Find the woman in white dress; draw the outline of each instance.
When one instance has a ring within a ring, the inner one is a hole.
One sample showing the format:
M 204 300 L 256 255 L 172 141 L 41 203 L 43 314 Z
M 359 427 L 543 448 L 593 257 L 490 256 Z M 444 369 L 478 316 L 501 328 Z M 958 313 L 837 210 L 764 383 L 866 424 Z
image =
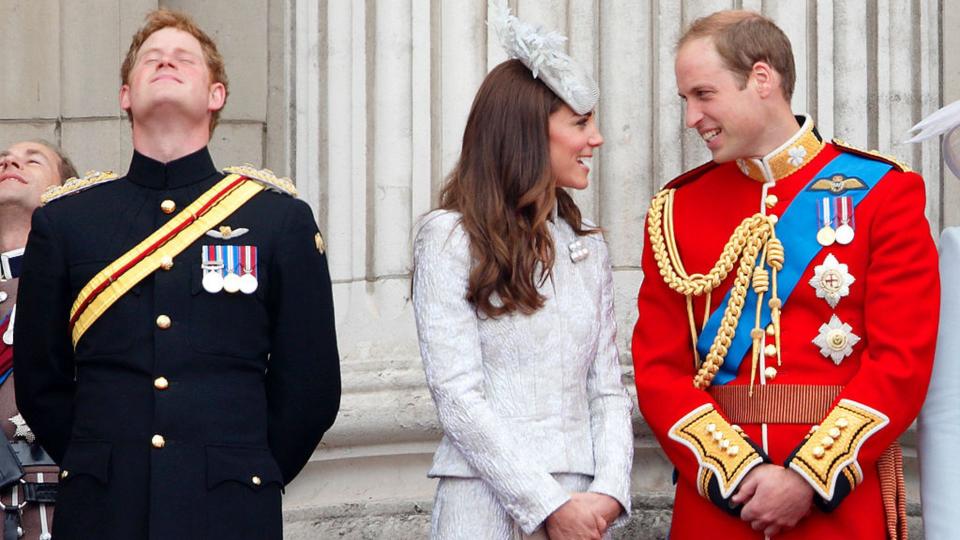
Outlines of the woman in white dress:
M 611 263 L 600 231 L 585 221 L 565 188 L 582 189 L 587 186 L 590 159 L 603 141 L 592 116 L 598 93 L 593 79 L 558 47 L 560 36 L 542 34 L 501 10 L 490 20 L 512 58 L 491 70 L 479 89 L 465 129 L 461 157 L 440 194 L 440 208 L 422 218 L 415 241 L 413 299 L 424 368 L 444 432 L 429 475 L 440 479 L 432 513 L 432 539 L 481 539 L 548 538 L 552 540 L 609 538 L 609 527 L 625 522 L 630 512 L 629 480 L 632 461 L 631 401 L 623 385 L 616 341 Z
M 926 400 L 919 416 L 918 427 L 919 438 L 918 442 L 924 535 L 927 540 L 954 540 L 960 537 L 960 523 L 956 515 L 956 498 L 960 483 L 960 462 L 957 458 L 957 450 L 960 445 L 960 334 L 957 330 L 960 325 L 960 227 L 949 227 L 942 232 L 940 239 L 941 308 L 940 315 L 940 327 L 933 370 Z M 917 142 L 943 135 L 942 154 L 945 163 L 955 176 L 960 177 L 960 100 L 930 115 L 911 130 L 919 132 L 907 142 Z

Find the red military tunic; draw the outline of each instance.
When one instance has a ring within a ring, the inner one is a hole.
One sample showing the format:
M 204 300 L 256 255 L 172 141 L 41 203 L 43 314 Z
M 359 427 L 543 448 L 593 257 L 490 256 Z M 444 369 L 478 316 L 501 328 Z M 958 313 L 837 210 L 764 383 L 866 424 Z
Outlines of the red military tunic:
M 939 286 L 936 251 L 925 215 L 923 178 L 896 165 L 873 186 L 854 210 L 855 234 L 852 243 L 823 246 L 806 266 L 790 296 L 783 300 L 779 351 L 772 326 L 762 331 L 753 397 L 749 397 L 753 359 L 750 349 L 727 385 L 698 389 L 693 384 L 696 373 L 686 297 L 666 284 L 647 226 L 642 265 L 645 277 L 638 298 L 639 319 L 632 337 L 639 408 L 679 474 L 670 538 L 763 538 L 729 510 L 729 498 L 749 471 L 763 463 L 783 464 L 798 472 L 815 488 L 815 508 L 794 528 L 777 535 L 777 539 L 882 538 L 889 534 L 876 462 L 918 415 L 929 381 L 938 322 Z M 762 160 L 748 160 L 706 165 L 682 176 L 666 187 L 674 188 L 672 217 L 676 251 L 688 275 L 708 274 L 734 231 L 743 220 L 758 213 L 779 216 L 827 164 L 845 152 L 861 153 L 821 141 L 808 118 L 792 140 Z M 723 308 L 736 275 L 736 266 L 711 293 L 711 309 Z M 706 295 L 692 298 L 696 329 L 702 328 Z M 755 312 L 744 310 L 741 316 L 753 323 Z M 792 210 L 817 213 L 817 205 Z M 732 392 L 724 402 L 717 392 Z M 834 292 L 833 306 L 824 292 Z M 817 229 L 799 232 L 815 236 Z

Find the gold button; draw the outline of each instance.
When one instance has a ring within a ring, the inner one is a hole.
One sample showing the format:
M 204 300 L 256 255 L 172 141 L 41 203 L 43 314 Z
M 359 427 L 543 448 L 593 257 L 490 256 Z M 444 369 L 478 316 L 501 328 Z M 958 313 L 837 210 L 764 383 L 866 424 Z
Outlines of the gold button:
M 733 445 L 726 449 L 727 454 L 732 457 L 737 455 L 739 452 L 739 446 L 735 445 Z
M 773 344 L 767 344 L 764 349 L 764 354 L 768 357 L 772 357 L 776 355 L 777 353 L 777 349 L 775 345 Z
M 718 442 L 722 440 L 724 438 L 723 435 L 722 431 L 717 431 L 713 432 L 713 439 Z
M 170 328 L 172 321 L 170 317 L 166 315 L 161 315 L 157 317 L 156 322 L 157 327 L 164 330 Z
M 173 266 L 173 260 L 170 256 L 165 256 L 161 258 L 160 265 L 161 269 L 166 271 L 170 270 Z
M 714 423 L 708 423 L 706 427 L 706 431 L 709 433 L 713 433 L 716 429 L 716 424 Z
M 766 196 L 765 201 L 765 205 L 769 208 L 773 208 L 777 204 L 779 200 L 777 196 L 773 194 L 770 194 Z
M 773 324 L 769 324 L 766 328 L 766 334 L 769 336 L 774 336 L 775 334 L 775 329 Z
M 60 474 L 60 478 L 62 479 L 66 479 L 69 475 L 69 471 L 67 470 L 62 470 Z
M 808 433 L 811 434 L 812 434 L 819 429 L 819 425 L 815 424 L 813 424 Z
M 728 439 L 724 439 L 720 441 L 719 446 L 723 449 L 727 449 L 730 445 L 730 440 Z
M 848 425 L 848 420 L 844 417 L 839 417 L 835 423 L 835 424 L 838 428 L 842 429 L 846 428 L 849 424 Z
M 815 446 L 812 451 L 813 455 L 816 459 L 820 459 L 825 455 L 825 451 L 823 447 L 819 446 Z
M 828 449 L 832 447 L 835 441 L 833 437 L 826 436 L 821 439 L 821 443 L 823 447 Z
M 169 386 L 169 381 L 165 377 L 161 376 L 162 377 L 157 377 L 154 381 L 154 387 L 158 390 L 166 390 Z
M 776 215 L 770 214 L 772 215 L 768 215 L 768 220 L 770 224 L 775 225 L 778 223 L 779 217 Z
M 732 428 L 735 433 L 741 433 L 743 432 L 742 428 L 738 425 L 736 424 L 731 425 L 731 430 Z
M 260 477 L 255 475 L 251 479 L 252 484 L 256 486 L 260 486 L 262 482 L 261 478 Z
M 163 213 L 168 214 L 173 213 L 176 209 L 176 204 L 173 200 L 167 199 L 162 201 L 160 206 Z
M 159 449 L 165 447 L 165 440 L 162 435 L 156 434 L 151 439 L 151 444 L 154 448 Z
M 776 369 L 776 368 L 772 367 L 768 367 L 764 370 L 764 374 L 767 379 L 770 380 L 774 379 L 777 375 L 778 373 Z
M 841 434 L 840 430 L 838 428 L 834 427 L 835 428 L 831 428 L 828 432 L 828 435 L 835 439 L 839 438 Z

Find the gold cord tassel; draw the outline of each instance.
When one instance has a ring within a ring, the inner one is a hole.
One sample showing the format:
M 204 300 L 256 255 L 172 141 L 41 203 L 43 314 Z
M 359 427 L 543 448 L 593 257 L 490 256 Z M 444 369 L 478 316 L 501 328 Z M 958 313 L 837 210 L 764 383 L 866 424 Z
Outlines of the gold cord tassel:
M 697 345 L 698 335 L 697 335 L 692 294 L 687 294 L 686 297 L 687 312 L 690 329 L 693 353 L 694 357 L 694 371 L 698 370 L 700 367 L 700 360 Z
M 768 243 L 766 256 L 767 262 L 772 269 L 772 290 L 769 305 L 771 312 L 771 321 L 774 327 L 774 333 L 778 367 L 782 365 L 781 350 L 781 314 L 782 302 L 778 295 L 778 271 L 782 270 L 785 259 L 785 254 L 783 246 L 773 231 L 772 237 Z
M 752 342 L 752 358 L 750 384 L 749 395 L 751 398 L 756 375 L 758 368 L 759 358 L 763 344 L 764 332 L 761 327 L 764 294 L 769 290 L 770 282 L 769 274 L 764 267 L 764 261 L 766 257 L 766 246 L 760 258 L 760 263 L 754 269 L 752 283 L 753 290 L 758 296 L 755 315 L 755 325 L 751 332 Z

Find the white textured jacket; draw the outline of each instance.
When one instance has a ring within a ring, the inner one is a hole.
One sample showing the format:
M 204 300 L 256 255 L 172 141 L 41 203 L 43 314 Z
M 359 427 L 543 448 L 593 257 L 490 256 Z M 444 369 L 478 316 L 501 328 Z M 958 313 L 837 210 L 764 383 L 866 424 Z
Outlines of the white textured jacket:
M 957 457 L 957 450 L 960 446 L 960 227 L 950 227 L 943 232 L 940 243 L 941 305 L 939 334 L 933 370 L 927 397 L 919 417 L 919 452 L 921 475 L 921 495 L 925 538 L 929 540 L 952 540 L 960 537 L 960 523 L 957 519 L 955 498 L 960 481 L 960 461 Z
M 632 455 L 631 401 L 623 385 L 616 343 L 612 274 L 607 248 L 600 234 L 577 237 L 566 222 L 557 218 L 549 225 L 557 246 L 552 278 L 539 287 L 546 300 L 545 306 L 532 315 L 515 314 L 492 319 L 478 314 L 465 297 L 470 266 L 469 239 L 454 212 L 434 211 L 423 218 L 415 241 L 413 297 L 420 347 L 427 379 L 445 435 L 435 455 L 429 476 L 482 478 L 498 496 L 500 502 L 526 533 L 531 533 L 558 507 L 570 498 L 550 473 L 577 473 L 594 477 L 588 490 L 612 496 L 627 510 L 617 522 L 622 523 L 629 514 Z M 575 263 L 574 254 L 578 240 L 587 256 Z

